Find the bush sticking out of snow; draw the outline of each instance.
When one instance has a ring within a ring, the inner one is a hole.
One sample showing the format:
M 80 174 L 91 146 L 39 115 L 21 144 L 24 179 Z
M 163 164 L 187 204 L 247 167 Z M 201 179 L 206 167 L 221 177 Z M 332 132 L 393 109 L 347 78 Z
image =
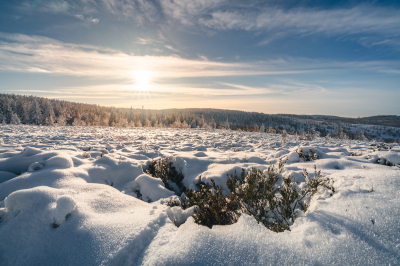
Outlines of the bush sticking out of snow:
M 184 177 L 182 173 L 177 171 L 173 164 L 173 160 L 166 158 L 161 158 L 157 160 L 151 160 L 149 168 L 146 172 L 150 175 L 161 179 L 167 189 L 174 191 L 178 196 L 187 189 L 185 187 L 182 183 Z
M 72 197 L 68 196 L 62 196 L 57 200 L 55 208 L 51 210 L 51 219 L 53 228 L 56 228 L 63 224 L 65 220 L 76 208 L 76 203 L 74 199 Z
M 298 156 L 304 161 L 314 161 L 320 158 L 319 157 L 317 154 L 317 151 L 313 150 L 314 149 L 309 149 L 309 151 L 304 150 L 301 148 L 300 147 L 297 151 Z
M 400 165 L 400 154 L 396 152 L 388 151 L 377 151 L 379 152 L 374 152 L 374 154 L 369 154 L 366 158 L 371 162 L 383 165 L 392 166 Z
M 254 168 L 247 172 L 243 168 L 240 178 L 233 174 L 228 178 L 227 185 L 231 193 L 227 197 L 223 192 L 223 187 L 215 184 L 213 179 L 210 185 L 200 181 L 197 185 L 200 190 L 199 192 L 189 190 L 185 192 L 186 197 L 182 202 L 182 208 L 197 206 L 194 211 L 194 219 L 196 223 L 207 226 L 210 228 L 214 225 L 226 225 L 235 223 L 243 212 L 256 219 L 258 223 L 262 223 L 266 227 L 275 232 L 282 232 L 289 229 L 298 215 L 299 210 L 305 212 L 308 206 L 307 203 L 310 199 L 317 191 L 319 187 L 324 187 L 331 191 L 331 196 L 334 191 L 331 180 L 322 176 L 321 172 L 316 170 L 313 178 L 310 177 L 306 169 L 303 169 L 303 175 L 305 178 L 305 183 L 302 189 L 299 189 L 292 176 L 282 177 L 282 185 L 276 185 L 281 178 L 281 173 L 284 167 L 285 162 L 281 160 L 277 168 L 271 164 L 266 173 Z
M 185 209 L 189 207 L 197 206 L 194 210 L 193 218 L 197 224 L 205 225 L 210 228 L 214 225 L 227 225 L 235 223 L 240 216 L 240 206 L 236 196 L 232 192 L 229 196 L 225 196 L 223 192 L 224 190 L 223 186 L 216 185 L 213 179 L 210 180 L 211 184 L 202 182 L 200 177 L 200 181 L 196 184 L 200 191 L 196 192 L 192 190 L 188 190 L 185 192 L 186 198 L 182 200 L 182 208 Z
M 173 196 L 175 197 L 172 197 L 166 201 L 166 205 L 170 207 L 181 206 L 181 202 L 179 198 L 176 197 L 178 196 Z

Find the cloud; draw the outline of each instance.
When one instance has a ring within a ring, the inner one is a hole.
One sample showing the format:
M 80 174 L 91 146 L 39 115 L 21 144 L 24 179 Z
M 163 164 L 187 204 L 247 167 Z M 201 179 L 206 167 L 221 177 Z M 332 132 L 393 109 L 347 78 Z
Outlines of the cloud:
M 294 29 L 299 33 L 322 33 L 335 35 L 340 34 L 355 34 L 372 32 L 375 33 L 384 33 L 392 35 L 399 35 L 400 23 L 400 18 L 398 15 L 398 10 L 394 10 L 386 8 L 381 8 L 362 6 L 358 6 L 350 9 L 342 9 L 320 10 L 300 8 L 285 11 L 277 8 L 271 8 L 258 12 L 253 12 L 245 13 L 236 11 L 232 12 L 227 11 L 225 12 L 219 11 L 211 13 L 211 18 L 207 19 L 201 19 L 200 22 L 207 26 L 220 29 L 234 29 L 257 30 L 261 29 L 268 30 L 287 28 Z
M 61 42 L 47 37 L 16 34 L 0 33 L 0 70 L 20 72 L 39 73 L 85 77 L 96 77 L 104 79 L 117 79 L 134 80 L 134 70 L 150 70 L 155 80 L 176 78 L 195 77 L 247 76 L 258 75 L 281 75 L 290 74 L 313 73 L 324 71 L 341 71 L 351 69 L 359 71 L 367 71 L 393 73 L 400 70 L 400 62 L 395 60 L 389 61 L 363 61 L 339 62 L 312 60 L 304 58 L 278 58 L 273 60 L 250 62 L 222 62 L 200 59 L 185 59 L 178 56 L 142 56 L 124 53 L 118 50 L 88 45 L 80 45 Z
M 60 42 L 53 39 L 39 36 L 31 36 L 20 34 L 9 34 L 1 33 L 0 38 L 0 69 L 9 71 L 46 73 L 53 74 L 81 76 L 88 76 L 110 78 L 122 78 L 131 79 L 133 71 L 144 68 L 153 72 L 156 77 L 163 78 L 218 76 L 247 75 L 261 75 L 309 72 L 313 70 L 296 69 L 296 67 L 287 68 L 282 60 L 254 63 L 234 63 L 184 59 L 177 56 L 141 56 L 123 53 L 117 50 L 87 45 L 79 45 Z
M 93 23 L 95 24 L 99 23 L 99 19 L 90 17 L 85 17 L 81 14 L 77 14 L 76 16 L 75 14 L 75 17 L 83 21 Z
M 241 90 L 241 92 L 237 95 L 260 95 L 277 94 L 286 95 L 291 94 L 308 93 L 329 92 L 324 87 L 313 84 L 309 84 L 289 81 L 285 80 L 287 81 L 282 81 L 282 84 L 271 84 L 267 86 L 263 87 L 257 87 L 249 86 L 238 84 L 226 83 L 220 82 L 221 85 L 223 85 Z
M 186 25 L 197 25 L 216 30 L 238 30 L 253 31 L 259 33 L 268 33 L 267 38 L 259 44 L 266 44 L 277 39 L 294 35 L 299 37 L 312 34 L 320 34 L 331 37 L 356 36 L 360 38 L 383 37 L 387 40 L 383 42 L 376 41 L 366 42 L 359 42 L 366 45 L 387 45 L 399 47 L 400 37 L 400 9 L 391 7 L 382 7 L 370 5 L 359 5 L 347 8 L 333 8 L 329 9 L 313 8 L 288 8 L 284 9 L 255 1 L 241 2 L 229 2 L 222 0 L 205 1 L 201 0 L 160 0 L 162 10 L 167 17 Z
M 226 0 L 206 0 L 208 1 L 200 0 L 160 0 L 160 4 L 165 15 L 171 18 L 175 18 L 184 24 L 193 24 L 196 22 L 194 19 L 205 14 L 207 14 L 214 9 L 219 7 L 223 4 L 227 2 Z
M 337 37 L 342 38 L 352 36 L 361 44 L 367 47 L 376 46 L 386 46 L 400 49 L 400 10 L 396 7 L 386 7 L 367 4 L 361 4 L 346 8 L 332 8 L 328 9 L 318 8 L 282 8 L 269 2 L 255 1 L 199 0 L 103 0 L 47 1 L 36 0 L 34 5 L 25 1 L 24 8 L 31 12 L 33 5 L 35 10 L 57 13 L 63 12 L 70 15 L 75 15 L 77 18 L 95 23 L 98 19 L 89 17 L 94 15 L 98 17 L 107 13 L 115 16 L 118 20 L 122 19 L 133 20 L 140 24 L 167 25 L 175 21 L 184 26 L 191 27 L 199 26 L 206 31 L 215 30 L 244 30 L 266 35 L 264 40 L 259 45 L 264 45 L 277 39 L 292 36 L 300 37 L 312 34 L 318 34 L 330 37 Z
M 164 47 L 172 51 L 177 52 L 181 52 L 179 50 L 170 45 L 164 45 Z
M 57 13 L 63 13 L 67 12 L 70 7 L 69 3 L 66 1 L 61 0 L 57 1 L 51 1 L 35 0 L 33 1 L 25 2 L 20 6 L 22 10 L 37 10 L 42 12 Z

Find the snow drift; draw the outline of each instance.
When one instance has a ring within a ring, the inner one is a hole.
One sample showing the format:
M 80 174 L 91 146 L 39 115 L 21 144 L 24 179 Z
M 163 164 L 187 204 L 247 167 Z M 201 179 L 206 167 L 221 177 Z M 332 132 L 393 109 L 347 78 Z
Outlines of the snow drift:
M 0 147 L 0 265 L 300 265 L 400 265 L 400 192 L 400 146 L 394 146 L 389 149 L 377 151 L 367 142 L 316 138 L 312 141 L 303 141 L 291 136 L 282 139 L 280 135 L 224 131 L 175 130 L 135 128 L 129 129 L 57 127 L 1 126 L 0 131 L 3 140 Z M 242 215 L 236 224 L 225 226 L 215 226 L 211 229 L 195 224 L 192 217 L 193 208 L 184 211 L 178 207 L 169 207 L 165 204 L 175 193 L 166 189 L 161 180 L 145 174 L 148 160 L 157 157 L 176 157 L 175 165 L 185 176 L 183 183 L 189 189 L 201 176 L 203 181 L 213 179 L 223 186 L 228 174 L 255 167 L 263 171 L 280 159 L 287 160 L 284 173 L 293 175 L 300 186 L 304 180 L 301 175 L 303 167 L 312 172 L 315 165 L 326 176 L 334 180 L 335 192 L 332 197 L 321 192 L 314 197 L 308 210 L 295 220 L 289 231 L 275 233 L 258 224 L 251 216 Z M 299 149 L 305 153 L 314 149 L 316 156 L 302 157 Z M 140 191 L 143 200 L 138 199 L 136 191 Z

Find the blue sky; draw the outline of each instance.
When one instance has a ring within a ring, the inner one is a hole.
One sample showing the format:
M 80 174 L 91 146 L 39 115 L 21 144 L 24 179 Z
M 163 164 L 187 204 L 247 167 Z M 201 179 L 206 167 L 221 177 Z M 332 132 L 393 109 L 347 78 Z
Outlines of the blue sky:
M 170 108 L 220 108 L 270 113 L 325 114 L 357 117 L 382 114 L 400 114 L 400 1 L 276 1 L 180 0 L 105 0 L 101 1 L 87 0 L 36 0 L 32 1 L 0 1 L 0 92 L 41 96 L 110 106 L 159 109 Z

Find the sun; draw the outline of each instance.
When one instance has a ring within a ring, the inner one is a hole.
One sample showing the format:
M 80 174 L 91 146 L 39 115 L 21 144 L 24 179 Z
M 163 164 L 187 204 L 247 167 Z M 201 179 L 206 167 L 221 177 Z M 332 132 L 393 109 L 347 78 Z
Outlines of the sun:
M 133 77 L 135 81 L 137 87 L 141 90 L 149 90 L 151 86 L 150 87 L 152 80 L 152 74 L 150 71 L 144 70 L 135 70 L 133 73 Z

